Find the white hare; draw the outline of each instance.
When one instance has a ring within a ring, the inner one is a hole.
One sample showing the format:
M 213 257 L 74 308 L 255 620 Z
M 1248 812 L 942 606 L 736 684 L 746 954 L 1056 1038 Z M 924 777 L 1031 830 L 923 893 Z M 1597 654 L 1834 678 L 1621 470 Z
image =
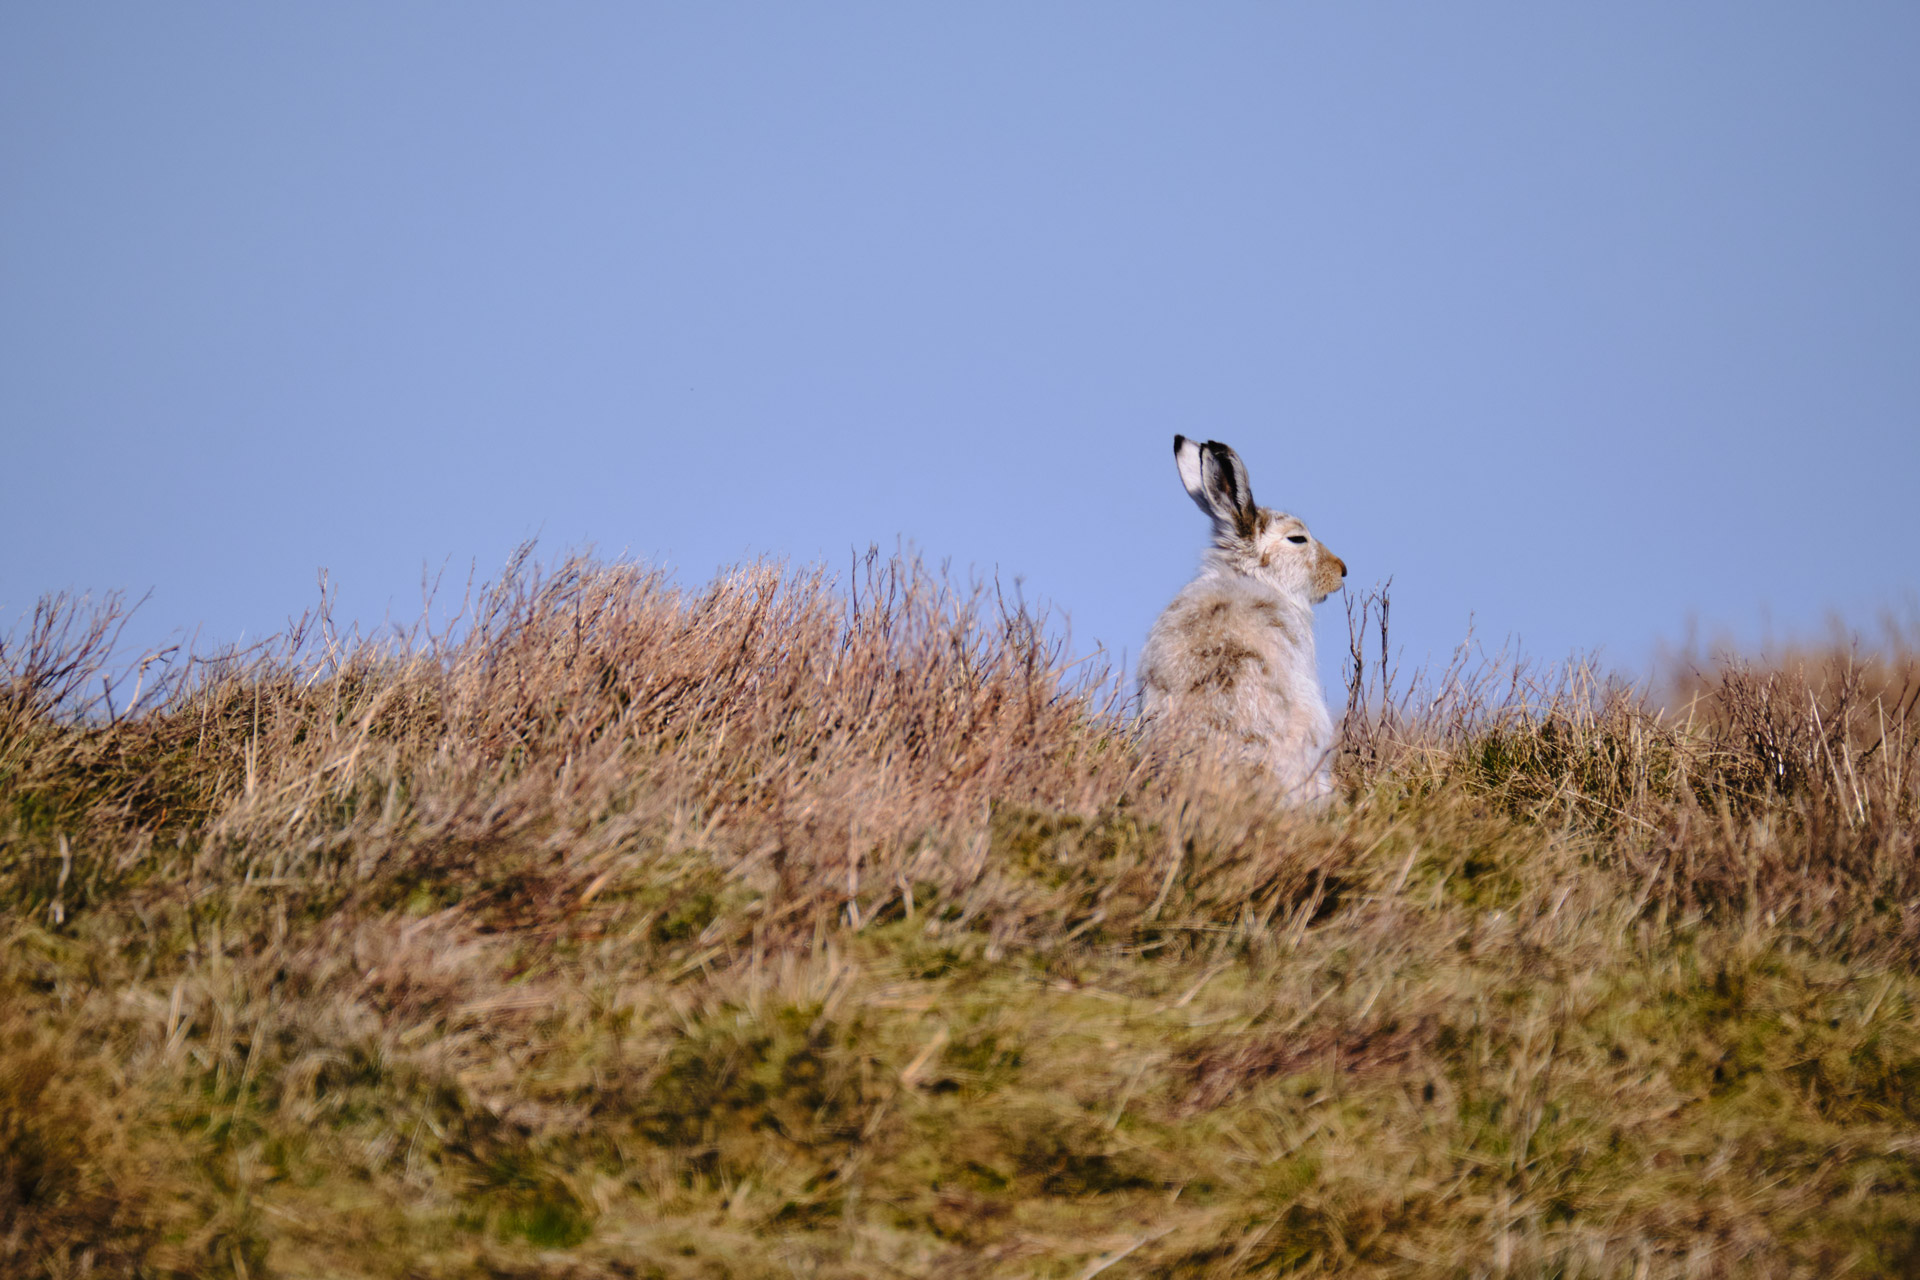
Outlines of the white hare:
M 1342 586 L 1347 566 L 1313 537 L 1299 518 L 1255 505 L 1244 464 L 1228 445 L 1212 441 L 1202 443 L 1174 436 L 1176 464 L 1188 493 L 1213 522 L 1213 540 L 1197 577 L 1179 593 L 1154 624 L 1138 663 L 1143 715 L 1160 727 L 1203 738 L 1271 771 L 1293 801 L 1317 800 L 1330 792 L 1329 759 L 1333 745 L 1333 726 L 1317 674 L 1311 607 Z

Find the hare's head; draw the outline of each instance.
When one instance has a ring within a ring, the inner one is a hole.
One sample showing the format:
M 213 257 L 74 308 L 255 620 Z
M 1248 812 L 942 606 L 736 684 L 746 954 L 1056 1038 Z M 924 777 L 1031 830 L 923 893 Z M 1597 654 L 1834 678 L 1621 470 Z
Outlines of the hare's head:
M 1283 593 L 1318 603 L 1341 586 L 1347 570 L 1344 562 L 1321 544 L 1298 518 L 1255 504 L 1244 465 L 1230 446 L 1214 441 L 1201 443 L 1177 434 L 1174 438 L 1176 461 L 1186 491 L 1213 522 L 1214 561 L 1223 569 L 1261 581 Z

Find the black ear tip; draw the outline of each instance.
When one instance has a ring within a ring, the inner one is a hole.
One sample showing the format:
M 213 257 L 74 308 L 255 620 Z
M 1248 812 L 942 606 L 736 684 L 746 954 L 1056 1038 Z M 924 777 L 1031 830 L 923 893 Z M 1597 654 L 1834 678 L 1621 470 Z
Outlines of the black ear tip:
M 1180 452 L 1186 443 L 1186 438 L 1181 434 L 1176 433 L 1174 437 L 1174 450 L 1177 455 Z

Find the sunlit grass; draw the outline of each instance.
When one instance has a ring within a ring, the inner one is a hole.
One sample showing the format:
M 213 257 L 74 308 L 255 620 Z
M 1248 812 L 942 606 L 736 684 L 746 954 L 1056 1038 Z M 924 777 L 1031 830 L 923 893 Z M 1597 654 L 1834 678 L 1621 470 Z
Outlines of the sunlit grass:
M 1800 665 L 1706 669 L 1664 713 L 1585 668 L 1539 673 L 1504 662 L 1384 685 L 1371 627 L 1358 627 L 1338 804 L 1280 812 L 1242 779 L 1142 742 L 1040 620 L 892 561 L 869 560 L 856 584 L 755 565 L 693 593 L 629 565 L 517 566 L 443 632 L 378 643 L 334 634 L 322 616 L 260 651 L 150 670 L 133 709 L 93 701 L 115 617 L 57 600 L 7 641 L 0 676 L 0 1271 L 16 1275 L 557 1276 L 1894 1276 L 1920 1273 L 1920 888 L 1915 882 L 1920 679 L 1910 656 L 1819 655 Z

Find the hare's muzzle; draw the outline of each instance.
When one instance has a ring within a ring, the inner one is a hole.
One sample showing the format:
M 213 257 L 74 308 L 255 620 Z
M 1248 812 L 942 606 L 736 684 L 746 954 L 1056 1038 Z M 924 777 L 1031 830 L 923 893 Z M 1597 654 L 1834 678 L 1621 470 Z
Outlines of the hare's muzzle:
M 1347 566 L 1342 559 L 1321 547 L 1314 568 L 1314 593 L 1321 598 L 1341 588 L 1347 572 Z

